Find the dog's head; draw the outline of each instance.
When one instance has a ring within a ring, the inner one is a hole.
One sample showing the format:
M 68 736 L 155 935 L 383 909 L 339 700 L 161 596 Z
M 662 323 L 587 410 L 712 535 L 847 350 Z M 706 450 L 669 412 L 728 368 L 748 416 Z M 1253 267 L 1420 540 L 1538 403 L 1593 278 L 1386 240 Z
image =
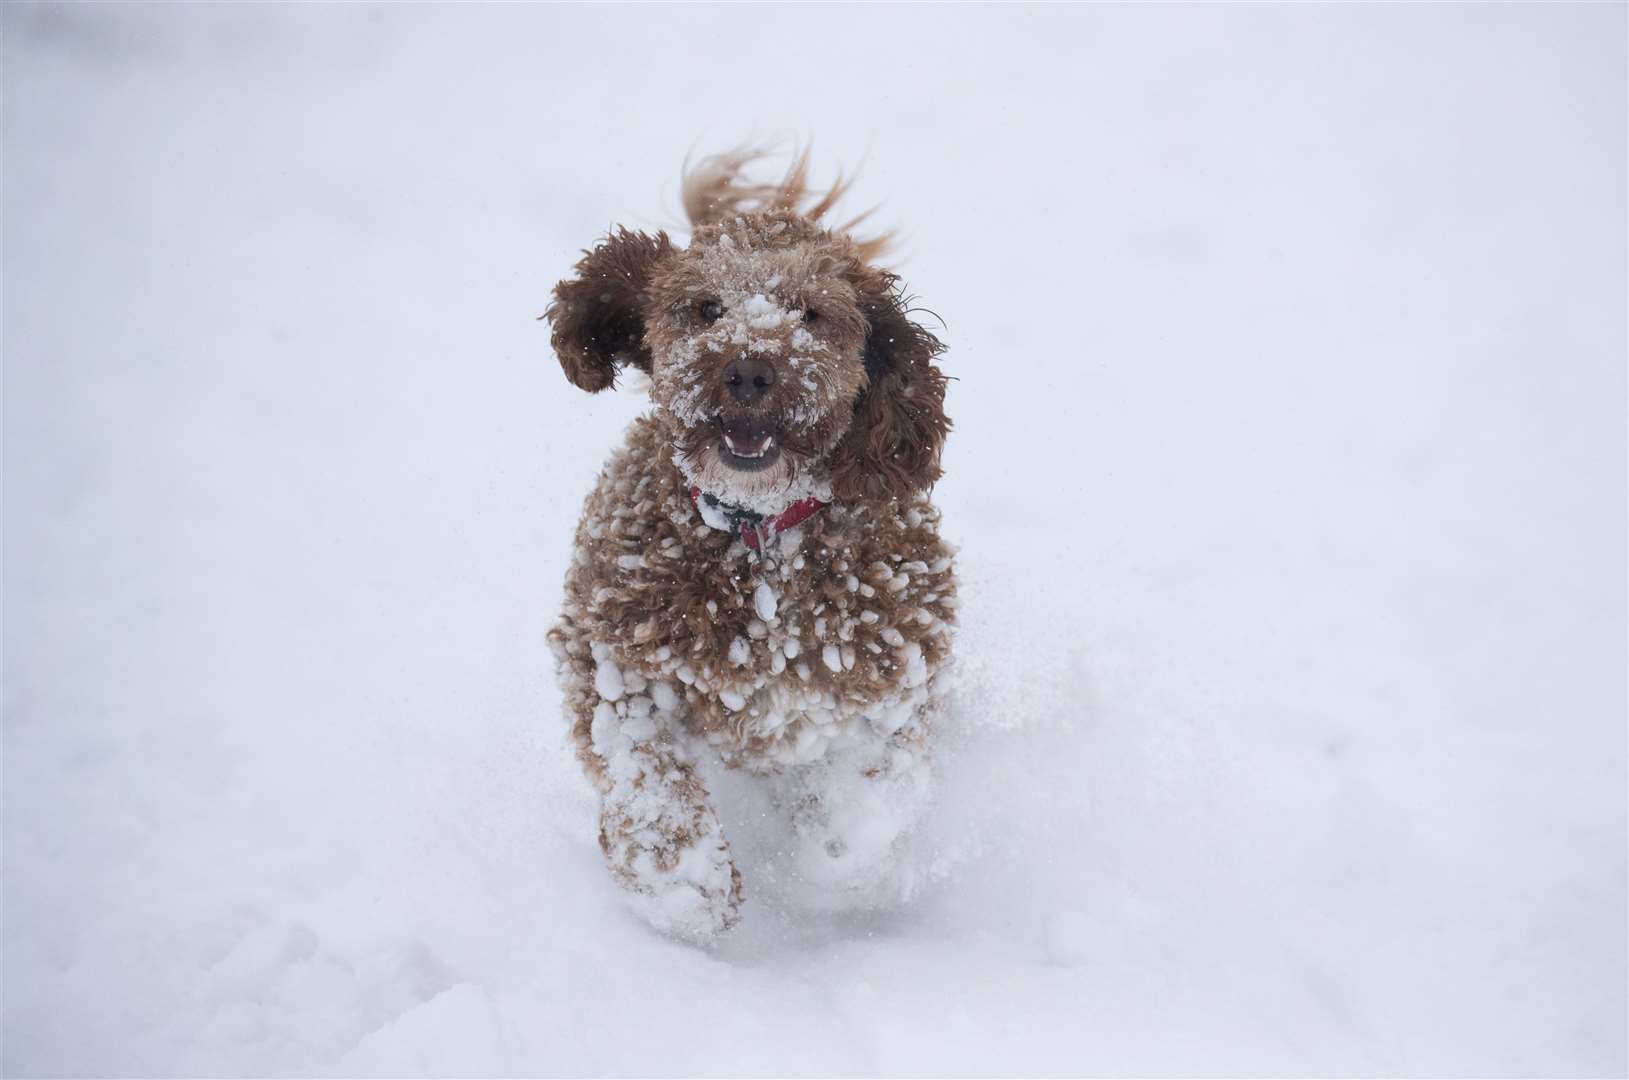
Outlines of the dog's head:
M 872 262 L 880 243 L 867 244 L 818 223 L 845 187 L 841 184 L 806 208 L 806 153 L 778 185 L 745 185 L 738 180 L 752 153 L 735 153 L 706 160 L 684 177 L 685 204 L 694 228 L 689 248 L 678 248 L 665 236 L 617 230 L 584 256 L 571 278 L 557 285 L 547 316 L 553 326 L 553 345 L 569 380 L 592 393 L 614 385 L 618 372 L 631 366 L 648 374 L 659 422 L 666 426 L 680 468 L 702 489 L 729 501 L 766 507 L 798 493 L 830 491 L 836 499 L 891 498 L 927 487 L 940 475 L 939 456 L 950 424 L 942 409 L 946 379 L 934 364 L 941 342 L 910 318 L 898 276 Z

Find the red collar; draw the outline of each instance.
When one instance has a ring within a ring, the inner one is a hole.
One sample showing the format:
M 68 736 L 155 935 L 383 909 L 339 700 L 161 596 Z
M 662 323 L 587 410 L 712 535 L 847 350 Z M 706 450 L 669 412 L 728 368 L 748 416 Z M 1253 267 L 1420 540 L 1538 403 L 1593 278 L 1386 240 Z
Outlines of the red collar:
M 777 516 L 768 517 L 724 503 L 710 495 L 706 497 L 711 507 L 719 511 L 730 523 L 738 528 L 742 542 L 749 548 L 758 549 L 761 540 L 767 541 L 798 525 L 828 504 L 814 497 L 805 498 L 793 504 Z M 689 493 L 693 503 L 700 512 L 703 495 L 699 487 L 692 486 Z

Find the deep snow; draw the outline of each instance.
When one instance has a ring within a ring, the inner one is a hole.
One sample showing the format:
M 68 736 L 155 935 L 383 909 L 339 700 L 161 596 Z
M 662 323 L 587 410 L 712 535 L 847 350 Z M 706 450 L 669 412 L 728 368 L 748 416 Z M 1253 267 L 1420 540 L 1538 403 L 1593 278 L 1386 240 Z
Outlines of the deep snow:
M 4 13 L 4 1073 L 23 1074 L 1235 1073 L 1623 1075 L 1626 1063 L 1625 9 L 1623 5 L 781 8 L 6 6 Z M 685 152 L 779 131 L 813 134 L 825 164 L 867 162 L 853 202 L 904 228 L 911 288 L 945 320 L 955 430 L 938 494 L 965 576 L 960 664 L 929 843 L 942 881 L 913 907 L 875 916 L 797 917 L 755 898 L 735 936 L 711 953 L 660 940 L 619 908 L 594 846 L 589 794 L 566 750 L 546 646 L 578 503 L 639 396 L 578 394 L 559 374 L 535 315 L 576 252 L 614 221 L 645 228 L 677 218 L 676 169 Z

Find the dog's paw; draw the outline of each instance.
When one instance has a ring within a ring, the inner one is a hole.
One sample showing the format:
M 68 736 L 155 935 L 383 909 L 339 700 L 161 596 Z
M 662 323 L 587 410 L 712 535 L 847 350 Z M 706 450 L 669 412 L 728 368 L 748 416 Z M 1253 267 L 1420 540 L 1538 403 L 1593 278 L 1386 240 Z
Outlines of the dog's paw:
M 813 911 L 839 911 L 891 907 L 909 900 L 917 890 L 917 870 L 909 834 L 890 825 L 877 828 L 867 823 L 844 829 L 805 830 L 797 834 L 785 851 L 787 877 L 799 885 L 796 895 L 799 905 Z
M 705 800 L 705 790 L 686 768 L 668 761 L 644 771 L 638 783 L 613 791 L 602 804 L 600 842 L 613 875 L 632 895 L 633 907 L 658 931 L 689 941 L 706 942 L 738 923 L 742 896 L 741 880 L 717 816 Z
M 707 943 L 739 922 L 742 897 L 740 874 L 730 858 L 728 849 L 720 837 L 716 844 L 705 843 L 684 848 L 672 871 L 656 871 L 642 876 L 632 895 L 632 905 L 644 920 L 661 933 L 692 943 Z
M 919 869 L 913 842 L 915 829 L 932 788 L 926 757 L 896 747 L 881 756 L 835 757 L 786 775 L 782 799 L 790 806 L 794 835 L 780 856 L 787 878 L 799 884 L 798 903 L 813 910 L 854 910 L 895 905 L 909 900 L 918 890 Z

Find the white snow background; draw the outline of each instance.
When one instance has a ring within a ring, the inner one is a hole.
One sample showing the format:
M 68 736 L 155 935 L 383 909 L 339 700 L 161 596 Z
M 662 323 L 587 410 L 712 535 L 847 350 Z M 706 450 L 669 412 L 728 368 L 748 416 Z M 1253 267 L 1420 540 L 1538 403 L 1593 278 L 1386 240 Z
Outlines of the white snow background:
M 1623 1075 L 1625 1044 L 1625 6 L 734 7 L 6 6 L 4 14 L 4 1057 L 6 1074 L 975 1074 Z M 906 911 L 813 920 L 749 905 L 740 930 L 711 952 L 661 940 L 625 913 L 598 859 L 589 791 L 568 751 L 543 633 L 554 616 L 578 504 L 641 396 L 586 396 L 565 383 L 536 316 L 579 252 L 612 224 L 672 225 L 685 152 L 778 133 L 812 136 L 824 176 L 866 160 L 852 204 L 904 229 L 906 279 L 945 324 L 955 428 L 938 494 L 965 579 L 955 714 L 943 746 L 939 806 L 926 830 L 947 877 Z

